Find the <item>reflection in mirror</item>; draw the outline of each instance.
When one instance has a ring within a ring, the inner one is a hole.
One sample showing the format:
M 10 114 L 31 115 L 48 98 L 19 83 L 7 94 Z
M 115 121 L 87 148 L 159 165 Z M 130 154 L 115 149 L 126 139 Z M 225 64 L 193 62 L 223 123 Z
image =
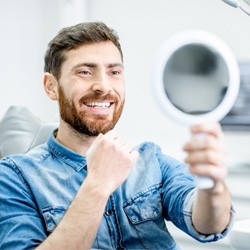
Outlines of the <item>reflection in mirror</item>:
M 165 93 L 176 108 L 185 113 L 195 115 L 204 114 L 213 110 L 221 103 L 226 93 L 229 81 L 229 74 L 227 66 L 224 60 L 216 51 L 201 44 L 197 45 L 192 44 L 188 44 L 175 51 L 168 60 L 165 66 L 163 78 Z

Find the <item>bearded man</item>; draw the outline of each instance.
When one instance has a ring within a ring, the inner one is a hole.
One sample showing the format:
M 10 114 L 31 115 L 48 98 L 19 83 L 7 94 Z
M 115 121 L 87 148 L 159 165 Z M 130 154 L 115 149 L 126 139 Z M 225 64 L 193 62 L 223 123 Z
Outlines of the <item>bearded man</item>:
M 192 128 L 192 133 L 207 133 L 207 138 L 191 139 L 183 148 L 188 154 L 186 161 L 190 167 L 162 153 L 160 147 L 153 143 L 146 142 L 133 148 L 113 129 L 121 115 L 125 101 L 125 89 L 123 56 L 118 37 L 115 32 L 104 24 L 99 22 L 88 22 L 62 29 L 49 44 L 45 59 L 44 87 L 48 97 L 59 102 L 60 116 L 59 127 L 50 134 L 47 142 L 34 148 L 27 153 L 5 157 L 0 162 L 0 249 L 154 249 L 180 249 L 168 230 L 166 220 L 171 221 L 179 228 L 198 241 L 207 242 L 219 240 L 226 235 L 232 223 L 233 213 L 229 191 L 224 181 L 226 174 L 225 157 L 222 132 L 218 124 L 201 124 Z M 201 176 L 208 176 L 213 179 L 214 185 L 211 189 L 205 190 L 197 189 L 191 173 Z

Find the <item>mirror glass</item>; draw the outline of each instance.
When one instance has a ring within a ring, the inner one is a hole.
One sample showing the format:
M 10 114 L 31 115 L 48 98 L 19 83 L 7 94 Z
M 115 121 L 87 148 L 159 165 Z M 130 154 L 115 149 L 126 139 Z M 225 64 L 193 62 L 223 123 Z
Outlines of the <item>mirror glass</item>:
M 189 44 L 191 45 L 186 45 L 173 53 L 166 64 L 163 75 L 163 81 L 165 93 L 173 105 L 179 110 L 188 114 L 197 115 L 208 113 L 217 108 L 223 99 L 227 90 L 229 79 L 229 75 L 226 63 L 225 62 L 216 51 L 213 51 L 202 45 L 197 45 Z

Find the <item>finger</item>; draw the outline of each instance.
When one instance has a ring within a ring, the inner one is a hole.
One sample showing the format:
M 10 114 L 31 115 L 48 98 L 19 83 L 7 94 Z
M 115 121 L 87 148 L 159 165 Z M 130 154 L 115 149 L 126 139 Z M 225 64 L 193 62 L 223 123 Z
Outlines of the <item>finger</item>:
M 92 144 L 92 148 L 93 147 L 99 143 L 102 139 L 104 135 L 105 134 L 100 133 L 95 139 Z
M 106 140 L 111 141 L 113 145 L 114 145 L 121 150 L 126 153 L 129 153 L 133 151 L 133 147 L 129 144 L 120 136 L 119 135 L 118 133 L 112 130 L 108 132 L 104 135 Z
M 112 130 L 108 131 L 104 136 L 105 136 L 105 139 L 112 140 L 116 140 L 119 136 L 119 135 L 116 131 Z
M 223 139 L 224 137 L 221 127 L 219 123 L 205 123 L 203 124 L 195 125 L 191 127 L 191 132 L 196 134 L 199 133 L 206 133 L 211 135 L 220 139 Z
M 222 180 L 226 178 L 227 174 L 227 168 L 223 167 L 217 167 L 213 165 L 207 164 L 199 164 L 195 165 L 189 165 L 189 170 L 193 175 L 200 176 L 205 176 L 210 177 L 215 180 Z
M 139 157 L 139 152 L 136 150 L 132 150 L 131 152 L 130 150 L 130 155 L 133 162 L 135 163 Z
M 132 146 L 130 144 L 126 143 L 125 143 L 121 145 L 122 150 L 124 150 L 126 152 L 130 153 L 134 150 Z
M 108 139 L 110 139 L 114 141 L 115 145 L 122 147 L 125 151 L 131 152 L 133 149 L 133 147 L 129 144 L 120 136 L 119 135 L 118 133 L 112 130 L 105 134 L 105 137 Z
M 217 138 L 207 135 L 209 136 L 199 137 L 195 137 L 191 138 L 191 140 L 184 145 L 183 150 L 187 152 L 190 152 L 195 150 L 210 149 L 225 152 L 225 148 L 224 141 L 218 140 Z
M 114 138 L 114 140 L 117 146 L 118 145 L 122 147 L 125 146 L 123 147 L 127 146 L 127 144 L 125 140 L 120 136 L 118 136 Z
M 186 163 L 191 165 L 200 164 L 208 164 L 220 166 L 225 166 L 226 164 L 226 154 L 211 150 L 207 150 L 205 151 L 201 150 L 199 151 L 195 151 L 189 154 L 188 155 L 185 160 Z

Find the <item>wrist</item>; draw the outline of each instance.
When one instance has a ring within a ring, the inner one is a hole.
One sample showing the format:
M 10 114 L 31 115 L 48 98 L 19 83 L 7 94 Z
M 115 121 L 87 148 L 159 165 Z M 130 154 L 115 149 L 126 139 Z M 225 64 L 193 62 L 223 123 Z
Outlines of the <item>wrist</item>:
M 84 189 L 85 194 L 86 192 L 90 194 L 90 195 L 95 197 L 99 200 L 102 200 L 107 201 L 109 198 L 112 192 L 107 189 L 103 187 L 103 185 L 99 182 L 94 181 L 87 176 L 81 187 L 81 189 Z

